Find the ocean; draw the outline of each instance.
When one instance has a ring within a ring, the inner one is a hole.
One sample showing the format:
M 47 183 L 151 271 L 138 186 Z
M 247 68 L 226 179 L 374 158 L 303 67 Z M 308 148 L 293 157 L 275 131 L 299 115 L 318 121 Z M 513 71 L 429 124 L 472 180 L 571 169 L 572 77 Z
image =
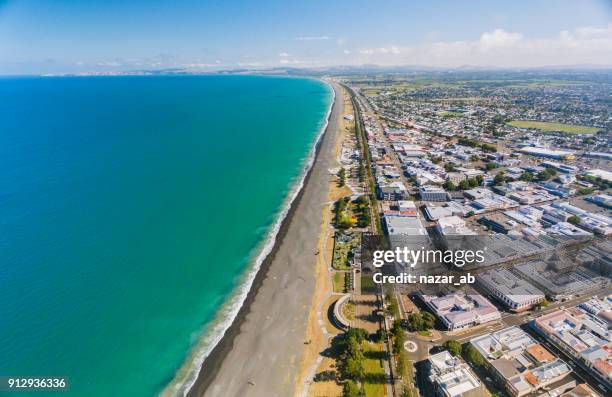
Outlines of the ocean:
M 327 84 L 311 79 L 253 76 L 126 76 L 118 77 L 49 77 L 0 78 L 0 376 L 67 376 L 70 396 L 155 396 L 174 381 L 180 383 L 195 368 L 220 335 L 237 308 L 252 275 L 258 254 L 266 247 L 311 158 L 313 146 L 326 121 L 333 94 Z

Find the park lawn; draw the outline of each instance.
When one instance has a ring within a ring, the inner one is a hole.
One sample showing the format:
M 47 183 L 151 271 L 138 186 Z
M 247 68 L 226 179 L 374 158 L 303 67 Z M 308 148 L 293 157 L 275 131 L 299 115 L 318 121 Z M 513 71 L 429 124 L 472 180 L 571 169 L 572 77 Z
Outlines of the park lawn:
M 417 331 L 419 335 L 427 337 L 431 336 L 431 332 L 428 330 L 423 330 L 421 331 Z
M 362 293 L 374 293 L 377 291 L 376 286 L 371 275 L 362 275 L 361 278 L 361 289 Z
M 572 134 L 594 134 L 601 130 L 595 127 L 550 122 L 545 122 L 525 120 L 512 120 L 507 124 L 519 128 L 528 128 L 551 132 L 562 132 Z
M 365 358 L 364 361 L 365 377 L 364 386 L 366 397 L 376 397 L 385 396 L 386 394 L 385 382 L 386 378 L 382 361 L 384 356 L 383 346 L 379 343 L 370 343 L 365 340 L 362 344 Z
M 333 291 L 342 293 L 346 292 L 345 285 L 345 274 L 342 272 L 334 272 L 332 280 L 333 282 Z

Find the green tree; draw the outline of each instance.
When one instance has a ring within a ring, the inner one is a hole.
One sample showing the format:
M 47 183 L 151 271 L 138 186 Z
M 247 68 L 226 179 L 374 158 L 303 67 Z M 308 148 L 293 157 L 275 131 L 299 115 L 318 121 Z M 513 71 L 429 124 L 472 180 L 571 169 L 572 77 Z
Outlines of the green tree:
M 468 182 L 470 188 L 474 188 L 478 186 L 479 186 L 479 184 L 476 178 L 470 178 L 469 177 Z
M 348 381 L 343 384 L 343 389 L 342 396 L 345 397 L 365 397 L 365 392 L 355 381 L 351 380 Z
M 409 315 L 408 320 L 409 329 L 414 332 L 418 331 L 423 329 L 423 319 L 420 313 L 414 313 Z
M 346 376 L 351 379 L 360 380 L 364 379 L 365 375 L 365 369 L 363 363 L 363 358 L 359 359 L 360 358 L 351 358 L 349 357 L 346 361 L 345 372 Z
M 367 338 L 369 334 L 367 330 L 360 328 L 351 328 L 346 332 L 346 337 L 349 339 L 354 339 L 359 343 L 360 343 L 367 339 Z
M 459 189 L 462 190 L 468 190 L 470 187 L 470 185 L 467 179 L 464 179 L 460 181 L 459 185 Z
M 568 218 L 568 222 L 574 225 L 579 225 L 581 222 L 581 218 L 577 215 L 573 215 Z
M 486 169 L 490 171 L 491 170 L 497 168 L 497 164 L 493 162 L 487 162 L 486 165 Z
M 468 342 L 464 345 L 463 350 L 463 354 L 467 361 L 471 363 L 476 366 L 481 366 L 485 363 L 484 359 L 481 355 L 472 344 Z
M 494 181 L 494 185 L 496 186 L 500 185 L 505 182 L 505 174 L 502 172 L 500 172 L 495 176 Z
M 443 188 L 448 191 L 454 191 L 456 190 L 456 186 L 454 182 L 448 178 L 447 178 L 443 185 Z
M 475 178 L 477 182 L 478 186 L 482 186 L 484 181 L 484 177 L 481 175 L 477 175 Z
M 346 181 L 346 170 L 343 168 L 341 168 L 338 173 L 337 175 L 339 179 L 338 184 L 340 187 L 344 186 Z
M 480 160 L 479 156 L 475 155 L 471 155 L 470 160 L 472 162 L 476 162 Z
M 443 346 L 454 356 L 456 357 L 460 355 L 462 350 L 461 345 L 460 343 L 455 340 L 449 340 L 445 342 L 444 342 Z
M 430 329 L 434 328 L 436 320 L 435 316 L 432 314 L 428 312 L 423 312 L 422 316 L 423 322 L 423 326 L 424 330 Z
M 455 171 L 455 166 L 451 163 L 445 163 L 444 168 L 446 172 L 451 172 Z

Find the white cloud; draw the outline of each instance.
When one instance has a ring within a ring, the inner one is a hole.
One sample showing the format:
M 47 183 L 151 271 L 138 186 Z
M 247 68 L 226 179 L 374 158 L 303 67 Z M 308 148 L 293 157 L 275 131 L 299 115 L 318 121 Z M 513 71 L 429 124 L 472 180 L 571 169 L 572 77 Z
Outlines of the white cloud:
M 344 48 L 343 53 L 347 55 L 351 53 L 349 50 L 345 49 Z
M 339 38 L 337 38 L 336 43 L 341 46 L 345 44 L 346 43 L 346 39 L 341 37 Z
M 370 48 L 360 49 L 358 53 L 366 55 L 379 54 L 398 54 L 401 52 L 399 47 L 395 46 L 389 46 L 391 47 L 386 47 Z
M 284 65 L 295 64 L 301 64 L 302 62 L 298 60 L 292 59 L 288 59 L 284 58 L 279 60 L 280 64 Z
M 325 40 L 329 40 L 329 37 L 327 36 L 302 36 L 294 38 L 294 40 L 301 41 L 314 41 Z
M 509 67 L 523 67 L 590 64 L 603 65 L 612 65 L 612 23 L 604 27 L 583 27 L 570 31 L 562 31 L 556 36 L 544 38 L 529 38 L 518 32 L 512 32 L 499 28 L 489 32 L 482 33 L 478 39 L 470 41 L 439 41 L 407 46 L 393 46 L 366 48 L 358 49 L 358 55 L 353 59 L 354 63 L 373 63 L 383 65 L 399 65 L 403 64 L 448 67 L 454 67 L 464 65 Z
M 291 55 L 285 52 L 282 52 L 277 55 L 280 57 L 281 57 L 285 58 L 290 56 Z
M 480 45 L 486 48 L 502 47 L 506 47 L 515 45 L 523 39 L 523 35 L 519 33 L 507 32 L 502 29 L 496 29 L 492 32 L 486 32 L 482 34 L 480 38 Z

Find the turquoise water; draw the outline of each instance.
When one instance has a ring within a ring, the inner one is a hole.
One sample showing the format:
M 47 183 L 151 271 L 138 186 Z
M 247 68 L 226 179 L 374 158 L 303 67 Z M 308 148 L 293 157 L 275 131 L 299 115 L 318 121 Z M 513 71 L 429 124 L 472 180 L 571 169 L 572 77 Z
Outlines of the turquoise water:
M 158 393 L 170 382 L 222 304 L 235 289 L 254 254 L 266 236 L 300 174 L 316 136 L 322 126 L 332 98 L 331 90 L 319 81 L 304 79 L 246 76 L 163 76 L 151 77 L 0 78 L 0 375 L 33 376 L 53 375 L 69 377 L 71 396 L 150 396 Z

